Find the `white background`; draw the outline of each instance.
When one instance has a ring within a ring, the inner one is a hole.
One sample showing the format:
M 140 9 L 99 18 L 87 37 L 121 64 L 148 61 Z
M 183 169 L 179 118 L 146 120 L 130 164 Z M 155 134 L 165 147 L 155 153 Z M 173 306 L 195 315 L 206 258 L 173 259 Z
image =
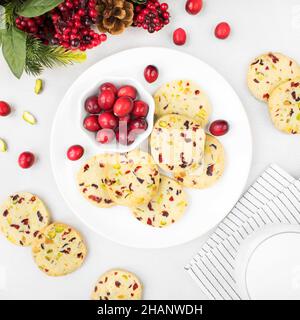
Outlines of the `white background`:
M 39 195 L 47 203 L 55 220 L 60 220 L 75 226 L 84 234 L 89 250 L 89 255 L 83 267 L 69 276 L 58 278 L 47 277 L 37 269 L 31 258 L 30 248 L 18 248 L 0 237 L 0 299 L 88 299 L 94 283 L 100 274 L 110 268 L 119 267 L 131 270 L 141 278 L 145 288 L 144 299 L 204 299 L 205 297 L 183 268 L 200 247 L 208 235 L 187 244 L 167 249 L 155 250 L 147 250 L 127 248 L 102 238 L 80 223 L 65 204 L 56 187 L 50 165 L 49 146 L 51 125 L 58 105 L 68 87 L 87 68 L 104 57 L 125 49 L 144 46 L 162 46 L 174 48 L 172 41 L 172 31 L 178 27 L 183 27 L 187 30 L 189 37 L 187 45 L 179 49 L 195 56 L 210 64 L 225 77 L 237 92 L 243 102 L 251 124 L 254 144 L 253 161 L 248 184 L 252 182 L 270 162 L 277 163 L 296 177 L 300 176 L 300 136 L 289 136 L 276 131 L 270 121 L 266 106 L 253 98 L 247 90 L 245 77 L 248 64 L 254 56 L 269 50 L 279 51 L 291 56 L 300 62 L 299 42 L 300 38 L 300 5 L 298 0 L 206 0 L 202 12 L 197 16 L 189 16 L 184 9 L 184 0 L 169 1 L 173 22 L 160 33 L 150 35 L 138 29 L 131 29 L 121 36 L 110 37 L 107 42 L 88 54 L 88 59 L 84 64 L 47 71 L 42 76 L 45 82 L 45 91 L 39 96 L 35 96 L 33 90 L 35 78 L 24 76 L 19 81 L 12 76 L 1 56 L 0 59 L 0 100 L 6 100 L 12 104 L 14 111 L 10 118 L 0 118 L 0 137 L 6 140 L 9 146 L 9 152 L 0 155 L 0 198 L 1 202 L 8 194 L 21 190 L 26 190 Z M 39 157 L 36 165 L 30 170 L 21 170 L 17 163 L 18 153 L 29 149 Z M 230 39 L 222 41 L 215 38 L 213 32 L 215 24 L 225 20 L 231 24 L 232 32 Z M 33 127 L 21 120 L 23 110 L 31 111 L 38 118 L 38 125 Z

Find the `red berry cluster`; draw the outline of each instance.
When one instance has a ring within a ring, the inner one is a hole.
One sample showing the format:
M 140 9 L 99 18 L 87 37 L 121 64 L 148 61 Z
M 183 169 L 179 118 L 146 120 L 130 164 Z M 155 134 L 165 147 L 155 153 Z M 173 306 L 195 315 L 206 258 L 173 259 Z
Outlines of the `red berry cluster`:
M 16 25 L 19 29 L 32 34 L 41 39 L 45 44 L 58 45 L 62 46 L 67 49 L 79 49 L 83 51 L 97 46 L 102 42 L 106 40 L 106 34 L 98 34 L 91 29 L 92 25 L 96 23 L 98 15 L 96 8 L 97 0 L 66 0 L 55 8 L 51 12 L 39 17 L 31 18 L 20 17 L 16 18 Z
M 40 39 L 44 44 L 48 45 L 51 38 L 52 38 L 55 31 L 54 27 L 51 20 L 48 16 L 44 15 L 38 17 L 28 18 L 20 16 L 16 18 L 16 24 L 17 28 L 23 31 L 31 34 Z
M 83 120 L 83 125 L 86 130 L 97 133 L 95 138 L 99 143 L 104 144 L 111 143 L 116 138 L 119 143 L 125 145 L 129 145 L 133 143 L 138 135 L 147 130 L 148 124 L 146 118 L 150 109 L 146 102 L 137 99 L 138 95 L 136 88 L 130 85 L 124 85 L 118 89 L 113 83 L 104 83 L 100 86 L 98 95 L 92 96 L 86 99 L 85 104 L 85 109 L 89 115 Z
M 137 27 L 141 27 L 146 30 L 150 33 L 153 33 L 161 30 L 165 25 L 169 24 L 170 15 L 168 11 L 168 4 L 164 3 L 160 4 L 160 2 L 156 0 L 148 0 L 146 4 L 138 5 L 135 8 L 135 13 L 133 25 Z

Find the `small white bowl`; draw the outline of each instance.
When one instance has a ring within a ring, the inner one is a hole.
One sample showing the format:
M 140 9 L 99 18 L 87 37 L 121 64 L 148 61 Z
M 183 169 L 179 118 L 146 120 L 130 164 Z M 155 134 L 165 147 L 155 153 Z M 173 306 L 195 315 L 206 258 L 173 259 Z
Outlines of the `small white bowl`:
M 79 101 L 79 112 L 78 121 L 80 128 L 86 135 L 90 144 L 95 148 L 96 147 L 99 151 L 99 153 L 105 153 L 103 152 L 112 153 L 120 153 L 127 152 L 131 151 L 135 149 L 143 142 L 148 138 L 151 133 L 153 128 L 154 118 L 155 105 L 154 100 L 150 93 L 136 80 L 132 78 L 112 77 L 107 77 L 101 78 L 96 83 L 89 85 L 89 89 L 85 90 L 82 95 L 81 99 Z M 102 144 L 96 141 L 96 133 L 90 132 L 84 128 L 83 123 L 84 120 L 88 115 L 84 107 L 85 101 L 89 96 L 97 95 L 99 91 L 99 87 L 105 82 L 109 82 L 114 84 L 118 88 L 124 85 L 130 85 L 134 86 L 137 90 L 138 95 L 136 99 L 142 100 L 149 105 L 149 110 L 148 114 L 146 118 L 148 125 L 147 130 L 137 136 L 135 141 L 130 145 L 123 145 L 118 143 L 115 138 L 112 143 L 106 144 Z

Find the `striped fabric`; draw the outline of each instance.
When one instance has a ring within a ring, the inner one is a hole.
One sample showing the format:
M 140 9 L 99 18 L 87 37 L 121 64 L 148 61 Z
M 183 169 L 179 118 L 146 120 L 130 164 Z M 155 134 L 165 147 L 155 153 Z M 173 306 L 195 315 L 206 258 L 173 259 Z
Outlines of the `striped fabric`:
M 272 164 L 256 181 L 242 197 L 224 220 L 220 224 L 198 253 L 186 268 L 188 272 L 197 282 L 205 294 L 211 299 L 234 300 L 241 299 L 237 291 L 234 277 L 235 263 L 235 259 L 241 242 L 253 232 L 266 225 L 274 223 L 285 223 L 296 224 L 300 223 L 300 181 L 297 181 L 277 166 Z

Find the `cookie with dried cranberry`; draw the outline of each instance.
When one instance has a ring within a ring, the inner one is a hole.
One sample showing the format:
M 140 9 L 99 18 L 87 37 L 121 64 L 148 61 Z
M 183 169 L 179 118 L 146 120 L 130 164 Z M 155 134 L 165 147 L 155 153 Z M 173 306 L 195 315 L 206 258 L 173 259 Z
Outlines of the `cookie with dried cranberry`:
M 106 186 L 104 182 L 105 176 L 105 171 L 107 167 L 107 161 L 105 155 L 96 155 L 83 164 L 77 175 L 77 184 L 80 192 L 82 196 L 92 204 L 98 207 L 103 208 L 107 208 L 111 207 L 115 205 L 113 201 L 110 197 L 106 189 Z
M 161 176 L 161 179 L 158 192 L 148 203 L 132 208 L 132 211 L 135 217 L 141 222 L 145 224 L 153 227 L 162 228 L 171 225 L 179 220 L 184 214 L 186 210 L 187 204 L 187 197 L 181 185 L 176 181 L 165 176 Z
M 117 269 L 108 271 L 101 276 L 98 280 L 90 297 L 94 300 L 141 300 L 143 288 L 141 283 L 137 276 L 130 272 L 124 270 Z
M 217 138 L 207 134 L 206 137 L 205 147 L 204 154 L 204 171 L 198 171 L 197 169 L 188 173 L 182 170 L 174 173 L 174 177 L 176 178 L 179 183 L 186 187 L 191 188 L 202 189 L 210 187 L 218 181 L 222 175 L 224 171 L 225 158 L 224 149 L 221 143 Z
M 171 173 L 180 170 L 189 171 L 198 168 L 201 170 L 202 166 L 203 154 L 205 139 L 205 134 L 200 124 L 194 120 L 185 116 L 173 114 L 169 114 L 162 117 L 157 120 L 154 126 L 150 139 L 151 153 L 155 161 L 163 170 Z
M 286 133 L 291 134 L 300 134 L 300 76 L 285 82 L 280 85 L 274 89 L 270 97 L 269 102 L 269 110 L 271 118 L 276 128 Z
M 292 59 L 282 54 L 278 53 L 274 53 L 270 52 L 259 56 L 254 59 L 249 66 L 247 78 L 248 86 L 252 94 L 258 99 L 266 102 L 268 101 L 272 91 L 278 85 L 283 82 L 298 76 L 300 75 L 300 68 L 298 64 Z
M 207 96 L 204 91 L 200 88 L 198 84 L 193 81 L 187 80 L 175 80 L 165 84 L 155 93 L 154 98 L 156 107 L 155 108 L 155 113 L 158 118 L 167 114 L 179 114 L 187 116 L 195 120 L 200 123 L 203 128 L 206 125 L 209 119 L 211 112 L 211 104 Z
M 81 235 L 73 228 L 63 223 L 55 222 L 41 230 L 35 239 L 32 244 L 32 253 L 35 262 L 41 271 L 50 276 L 62 276 L 73 272 L 81 266 L 87 254 L 87 250 Z
M 105 181 L 106 186 L 110 197 L 117 204 L 131 207 L 137 205 L 147 202 L 156 194 L 159 184 L 159 171 L 152 157 L 147 153 L 139 150 L 135 150 L 128 153 L 118 154 L 113 154 L 109 155 L 107 175 Z
M 37 196 L 27 192 L 22 192 L 20 193 L 16 193 L 8 197 L 3 203 L 0 208 L 0 231 L 5 235 L 8 240 L 17 245 L 24 246 L 30 246 L 39 231 L 49 224 L 50 214 L 42 201 Z

